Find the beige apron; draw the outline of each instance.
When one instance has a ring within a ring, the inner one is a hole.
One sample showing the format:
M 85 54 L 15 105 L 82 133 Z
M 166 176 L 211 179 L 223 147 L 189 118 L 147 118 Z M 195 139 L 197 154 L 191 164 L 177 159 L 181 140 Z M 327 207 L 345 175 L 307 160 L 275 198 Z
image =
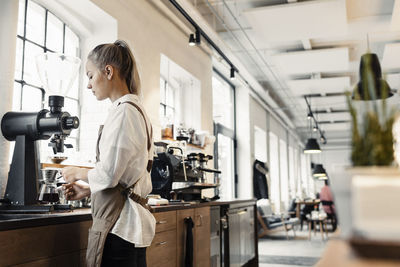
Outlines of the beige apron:
M 91 194 L 91 207 L 93 222 L 92 226 L 89 230 L 88 246 L 87 248 L 86 259 L 87 267 L 100 267 L 102 258 L 105 241 L 108 234 L 118 219 L 127 197 L 129 197 L 147 209 L 147 200 L 138 195 L 133 193 L 133 189 L 137 182 L 129 188 L 125 188 L 119 184 L 115 188 L 110 188 Z M 152 128 L 150 134 L 147 126 L 147 122 L 142 110 L 133 102 L 128 101 L 118 104 L 128 103 L 135 107 L 143 116 L 145 123 L 148 143 L 147 146 L 148 152 L 150 152 L 152 137 Z M 99 130 L 96 152 L 96 159 L 98 162 L 100 153 L 99 148 L 99 144 L 103 128 L 103 124 Z M 151 172 L 152 162 L 150 159 L 147 166 L 147 172 Z

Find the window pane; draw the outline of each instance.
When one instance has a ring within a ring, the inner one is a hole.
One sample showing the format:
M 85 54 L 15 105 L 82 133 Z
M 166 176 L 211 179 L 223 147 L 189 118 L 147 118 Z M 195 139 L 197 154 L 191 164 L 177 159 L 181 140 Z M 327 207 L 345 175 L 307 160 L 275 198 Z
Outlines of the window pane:
M 218 134 L 217 138 L 218 146 L 218 167 L 221 172 L 220 176 L 220 180 L 219 195 L 222 199 L 230 199 L 234 197 L 234 161 L 233 152 L 234 150 L 233 145 L 233 141 L 232 139 L 221 134 Z
M 174 110 L 172 108 L 168 107 L 166 107 L 166 117 L 171 121 L 173 121 L 174 117 Z
M 174 92 L 173 88 L 172 88 L 169 86 L 167 86 L 166 99 L 166 104 L 171 107 L 175 107 L 174 104 Z
M 164 110 L 165 110 L 164 106 L 160 104 L 159 112 L 160 120 L 165 117 Z
M 280 210 L 280 188 L 279 183 L 280 185 L 279 176 L 279 161 L 278 154 L 279 156 L 278 140 L 277 136 L 273 133 L 271 131 L 269 135 L 270 137 L 270 145 L 269 143 L 270 151 L 270 168 L 271 190 L 271 203 L 273 203 L 275 212 L 279 212 Z
M 67 25 L 65 28 L 65 47 L 64 54 L 68 55 L 73 56 L 79 57 L 79 39 L 77 35 L 71 31 L 71 30 Z
M 64 147 L 64 153 L 66 156 L 70 156 L 71 152 L 73 154 L 74 151 L 77 151 L 77 142 L 76 138 L 66 138 L 64 144 L 70 144 L 74 147 L 72 148 L 68 148 Z M 79 132 L 76 130 L 72 130 L 71 133 L 71 137 L 73 132 Z
M 38 73 L 35 59 L 37 55 L 44 53 L 43 49 L 38 46 L 35 45 L 28 42 L 25 42 L 25 52 L 24 73 L 24 79 L 27 83 L 41 87 L 42 85 Z
M 267 136 L 265 131 L 260 128 L 256 126 L 254 128 L 254 153 L 255 159 L 256 159 L 262 162 L 267 162 Z
M 295 159 L 294 150 L 292 146 L 289 146 L 289 187 L 289 196 L 291 199 L 296 197 L 296 190 L 295 173 L 295 162 L 294 157 Z
M 21 99 L 21 84 L 19 83 L 15 83 L 14 81 L 13 101 L 12 110 L 15 111 L 20 111 Z
M 162 78 L 160 78 L 160 103 L 166 104 L 166 95 L 165 80 Z
M 281 202 L 283 206 L 282 208 L 281 206 L 281 211 L 286 211 L 289 207 L 289 194 L 288 169 L 287 147 L 287 143 L 283 140 L 281 138 L 279 147 L 280 153 L 280 174 L 281 194 Z
M 44 45 L 44 41 L 45 19 L 45 9 L 38 5 L 32 1 L 29 1 L 28 4 L 27 16 L 26 31 L 26 38 L 41 45 Z
M 304 154 L 302 154 L 301 157 L 301 187 L 302 197 L 305 198 L 309 196 L 308 191 L 308 178 L 307 167 L 308 169 L 310 165 L 307 164 L 307 156 Z
M 24 28 L 25 10 L 25 0 L 21 0 L 19 1 L 18 22 L 18 27 L 17 34 L 21 36 L 24 36 Z
M 78 101 L 65 98 L 64 101 L 64 106 L 63 111 L 65 111 L 71 114 L 71 116 L 78 116 Z
M 25 85 L 24 87 L 23 85 L 22 104 L 22 111 L 31 112 L 33 112 L 38 111 L 42 109 L 42 91 L 36 88 L 29 86 Z
M 214 122 L 219 123 L 231 129 L 234 129 L 233 113 L 234 115 L 233 96 L 233 90 L 228 83 L 217 78 L 213 76 L 212 80 L 213 94 L 213 118 Z
M 22 78 L 22 62 L 23 46 L 23 42 L 21 39 L 17 38 L 16 45 L 16 50 L 15 67 L 15 71 L 14 78 L 18 80 L 21 80 Z
M 79 97 L 79 82 L 78 84 L 79 79 L 77 78 L 79 78 L 79 74 L 76 75 L 78 76 L 76 76 L 74 81 L 71 87 L 67 92 L 66 96 L 76 99 L 80 98 Z
M 63 24 L 59 19 L 49 12 L 48 11 L 47 24 L 46 46 L 46 47 L 54 51 L 61 53 L 63 52 Z

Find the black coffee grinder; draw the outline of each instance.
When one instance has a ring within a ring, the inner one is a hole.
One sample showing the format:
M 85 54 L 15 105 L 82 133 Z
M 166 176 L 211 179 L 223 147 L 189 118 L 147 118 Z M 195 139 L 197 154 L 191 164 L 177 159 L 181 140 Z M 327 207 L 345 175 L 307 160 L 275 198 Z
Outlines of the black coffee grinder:
M 38 166 L 38 155 L 35 140 L 46 140 L 51 137 L 49 145 L 53 150 L 54 154 L 64 151 L 64 146 L 69 147 L 73 145 L 64 144 L 64 140 L 71 133 L 72 129 L 76 129 L 80 126 L 78 117 L 72 116 L 67 112 L 61 111 L 64 104 L 64 96 L 52 95 L 48 97 L 50 110 L 44 109 L 37 112 L 7 112 L 3 117 L 1 121 L 1 130 L 4 137 L 9 141 L 16 141 L 6 189 L 5 196 L 0 207 L 0 212 L 44 212 L 53 210 L 51 205 L 38 205 L 38 179 L 39 175 Z

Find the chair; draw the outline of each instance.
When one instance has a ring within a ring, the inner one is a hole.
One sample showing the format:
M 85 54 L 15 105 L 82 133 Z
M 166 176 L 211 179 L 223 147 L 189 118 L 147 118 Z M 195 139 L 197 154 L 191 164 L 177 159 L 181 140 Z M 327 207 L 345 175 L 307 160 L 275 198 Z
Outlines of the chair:
M 269 234 L 270 233 L 276 232 L 284 230 L 286 234 L 286 238 L 289 239 L 288 232 L 293 229 L 294 236 L 296 236 L 295 229 L 295 225 L 299 222 L 298 218 L 290 218 L 290 216 L 285 216 L 282 214 L 273 214 L 270 204 L 268 199 L 261 199 L 257 201 L 257 215 L 258 221 L 261 227 L 258 237 L 260 238 Z
M 322 206 L 324 206 L 328 208 L 326 214 L 327 212 L 327 219 L 332 225 L 332 232 L 334 232 L 336 230 L 337 226 L 337 217 L 335 211 L 335 210 L 333 207 L 334 203 L 332 201 L 328 201 L 322 200 L 321 201 Z
M 304 205 L 301 210 L 300 215 L 300 228 L 302 231 L 303 227 L 303 223 L 304 221 L 307 222 L 307 215 L 309 215 L 312 213 L 310 212 L 314 210 L 314 205 L 304 204 L 302 205 Z

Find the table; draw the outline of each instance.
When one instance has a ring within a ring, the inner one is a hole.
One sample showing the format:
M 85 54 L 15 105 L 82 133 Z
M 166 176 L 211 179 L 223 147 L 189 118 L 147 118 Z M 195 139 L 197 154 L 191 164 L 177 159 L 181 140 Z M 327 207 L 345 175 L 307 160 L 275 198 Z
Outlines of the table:
M 296 203 L 296 217 L 300 219 L 300 208 L 302 204 L 309 205 L 314 205 L 312 206 L 318 205 L 320 204 L 320 200 L 318 199 L 314 199 L 316 200 L 306 200 L 308 201 L 302 200 L 297 200 Z
M 324 240 L 324 236 L 323 234 L 325 231 L 326 237 L 326 239 L 328 239 L 328 235 L 326 221 L 327 217 L 325 216 L 321 217 L 311 218 L 311 216 L 307 215 L 306 217 L 308 222 L 309 234 L 308 239 L 311 240 L 311 230 L 313 225 L 314 231 L 314 236 L 316 233 L 316 225 L 320 224 L 319 225 L 320 227 L 320 231 L 322 240 Z

